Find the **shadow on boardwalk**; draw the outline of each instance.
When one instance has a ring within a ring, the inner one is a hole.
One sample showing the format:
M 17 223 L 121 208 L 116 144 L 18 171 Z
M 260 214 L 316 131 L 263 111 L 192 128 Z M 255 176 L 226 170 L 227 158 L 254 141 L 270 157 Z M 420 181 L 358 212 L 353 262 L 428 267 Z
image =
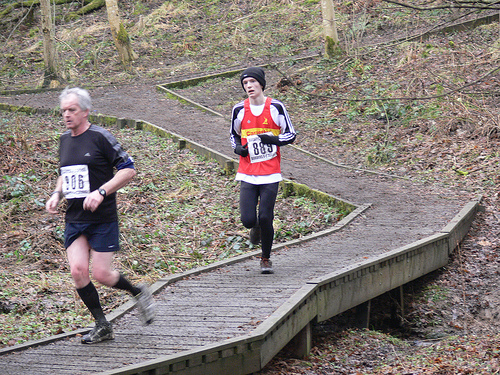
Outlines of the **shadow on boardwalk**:
M 143 327 L 134 310 L 115 320 L 116 340 L 91 346 L 82 346 L 78 338 L 72 337 L 43 346 L 0 356 L 0 365 L 3 374 L 75 374 L 98 373 L 214 344 L 218 342 L 247 335 L 252 332 L 309 281 L 438 233 L 473 197 L 440 190 L 405 180 L 339 167 L 289 147 L 284 147 L 282 165 L 284 177 L 360 205 L 370 204 L 370 208 L 366 210 L 347 226 L 335 233 L 278 250 L 273 256 L 275 275 L 260 275 L 257 259 L 246 258 L 239 262 L 180 280 L 160 289 L 155 296 L 159 309 L 157 319 L 151 326 Z M 206 146 L 232 158 L 233 154 L 228 142 L 229 120 L 200 112 L 163 97 L 151 86 L 133 86 L 119 89 L 109 88 L 92 90 L 94 107 L 97 112 L 118 117 L 144 120 Z M 54 92 L 25 96 L 0 98 L 0 102 L 51 107 L 58 100 Z M 140 108 L 136 106 L 137 102 L 148 104 Z

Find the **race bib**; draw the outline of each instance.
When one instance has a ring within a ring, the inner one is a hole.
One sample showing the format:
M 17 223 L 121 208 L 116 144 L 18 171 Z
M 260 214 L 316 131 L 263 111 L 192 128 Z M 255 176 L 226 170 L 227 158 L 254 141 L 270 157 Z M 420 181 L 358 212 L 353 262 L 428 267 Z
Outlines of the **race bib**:
M 247 138 L 248 150 L 251 164 L 252 163 L 260 162 L 264 161 L 269 160 L 277 156 L 277 145 L 271 144 L 263 144 L 260 139 L 259 135 L 252 135 Z
M 67 199 L 84 198 L 90 193 L 90 186 L 88 166 L 86 165 L 73 165 L 69 166 L 61 167 L 61 176 L 63 180 L 63 193 Z

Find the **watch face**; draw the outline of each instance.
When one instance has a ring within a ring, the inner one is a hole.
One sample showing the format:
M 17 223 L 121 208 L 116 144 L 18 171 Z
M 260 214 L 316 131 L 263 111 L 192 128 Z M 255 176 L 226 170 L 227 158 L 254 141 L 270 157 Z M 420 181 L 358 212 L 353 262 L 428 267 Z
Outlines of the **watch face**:
M 104 189 L 100 189 L 98 190 L 100 194 L 104 197 L 106 196 L 106 191 Z

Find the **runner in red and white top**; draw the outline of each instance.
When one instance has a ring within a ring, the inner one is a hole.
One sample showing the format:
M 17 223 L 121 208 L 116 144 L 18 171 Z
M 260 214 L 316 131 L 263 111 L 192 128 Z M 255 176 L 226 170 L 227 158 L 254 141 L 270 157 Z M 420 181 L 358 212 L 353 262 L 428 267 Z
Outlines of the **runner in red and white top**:
M 243 88 L 249 97 L 233 107 L 230 134 L 231 144 L 236 154 L 240 155 L 239 166 L 236 176 L 236 180 L 241 181 L 240 192 L 240 203 L 241 221 L 246 228 L 251 228 L 250 235 L 250 242 L 254 244 L 262 243 L 261 273 L 273 273 L 272 263 L 270 258 L 274 234 L 273 222 L 274 216 L 274 209 L 279 183 L 282 179 L 280 147 L 291 143 L 296 139 L 296 134 L 285 107 L 280 101 L 265 96 L 264 91 L 266 83 L 264 70 L 259 67 L 249 67 L 241 74 L 240 79 Z

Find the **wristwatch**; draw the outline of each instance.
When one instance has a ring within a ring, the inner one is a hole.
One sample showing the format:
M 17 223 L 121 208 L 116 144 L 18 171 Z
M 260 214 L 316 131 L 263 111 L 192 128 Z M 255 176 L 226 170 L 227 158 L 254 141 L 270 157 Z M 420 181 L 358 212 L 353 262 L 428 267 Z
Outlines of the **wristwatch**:
M 101 188 L 99 188 L 98 191 L 101 195 L 105 198 L 107 194 L 105 189 Z

